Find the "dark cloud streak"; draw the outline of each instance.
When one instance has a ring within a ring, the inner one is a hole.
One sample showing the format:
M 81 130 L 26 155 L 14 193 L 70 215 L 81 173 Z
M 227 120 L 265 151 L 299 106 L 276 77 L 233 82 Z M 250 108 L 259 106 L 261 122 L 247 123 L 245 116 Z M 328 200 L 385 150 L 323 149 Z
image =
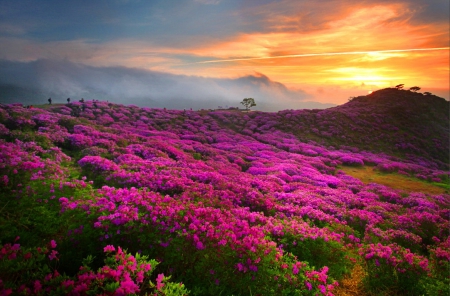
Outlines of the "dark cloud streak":
M 131 38 L 148 41 L 161 45 L 180 47 L 188 47 L 194 37 L 196 43 L 208 43 L 218 39 L 226 39 L 241 34 L 280 32 L 310 32 L 326 29 L 330 22 L 337 20 L 350 13 L 358 7 L 369 7 L 379 5 L 403 4 L 406 12 L 401 16 L 407 23 L 422 24 L 449 23 L 449 0 L 362 0 L 358 2 L 351 1 L 325 0 L 321 1 L 291 0 L 270 1 L 266 0 L 256 1 L 251 0 L 203 1 L 215 5 L 206 5 L 193 0 L 167 1 L 113 1 L 99 0 L 63 1 L 49 0 L 35 1 L 25 0 L 21 1 L 3 0 L 0 4 L 0 10 L 7 11 L 0 20 L 0 36 L 10 36 L 16 34 L 42 42 L 85 39 L 94 42 L 104 42 L 127 38 Z

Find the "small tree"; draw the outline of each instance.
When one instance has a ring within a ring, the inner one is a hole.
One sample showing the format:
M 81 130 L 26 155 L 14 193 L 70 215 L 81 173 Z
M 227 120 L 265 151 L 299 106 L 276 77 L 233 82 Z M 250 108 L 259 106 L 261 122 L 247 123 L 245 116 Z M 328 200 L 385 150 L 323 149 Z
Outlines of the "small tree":
M 427 96 L 432 95 L 432 93 L 430 92 L 424 92 L 423 94 Z
M 247 111 L 252 107 L 256 106 L 255 100 L 252 98 L 244 98 L 242 102 L 240 103 L 243 105 L 244 105 Z
M 399 89 L 397 90 L 403 89 L 404 85 L 405 84 L 398 84 L 400 85 L 396 85 L 395 88 Z
M 421 88 L 417 86 L 413 86 L 415 87 L 412 87 L 408 90 L 415 92 L 419 91 Z

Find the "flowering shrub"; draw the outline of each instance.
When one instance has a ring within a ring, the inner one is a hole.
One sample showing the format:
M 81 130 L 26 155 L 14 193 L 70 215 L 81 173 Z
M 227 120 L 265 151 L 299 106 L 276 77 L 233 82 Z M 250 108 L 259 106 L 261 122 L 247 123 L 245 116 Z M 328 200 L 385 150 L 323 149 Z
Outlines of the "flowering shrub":
M 340 158 L 340 160 L 343 164 L 351 166 L 364 166 L 364 161 L 361 159 L 355 157 L 349 156 L 344 156 Z
M 365 259 L 369 273 L 364 282 L 369 286 L 371 290 L 382 292 L 393 290 L 402 294 L 415 295 L 422 295 L 425 291 L 422 285 L 420 285 L 420 279 L 426 276 L 429 271 L 429 261 L 424 257 L 411 253 L 409 249 L 405 249 L 395 244 L 384 245 L 380 244 L 369 244 L 360 249 L 359 254 Z M 389 286 L 384 282 L 389 281 Z
M 162 274 L 158 275 L 155 286 L 149 279 L 151 274 L 159 263 L 155 260 L 150 260 L 145 256 L 138 255 L 132 256 L 118 247 L 117 252 L 114 246 L 108 245 L 103 249 L 106 254 L 104 265 L 94 272 L 89 266 L 93 260 L 92 256 L 86 257 L 76 276 L 61 275 L 56 268 L 60 254 L 54 249 L 58 246 L 53 239 L 45 248 L 29 249 L 22 249 L 16 238 L 15 244 L 4 244 L 0 250 L 0 273 L 2 280 L 0 284 L 0 292 L 4 295 L 17 294 L 28 295 L 128 295 L 142 292 L 159 293 L 163 295 L 187 295 L 188 291 L 182 284 L 168 282 L 169 279 Z
M 450 195 L 444 192 L 448 173 L 438 158 L 413 156 L 402 159 L 394 148 L 382 148 L 393 139 L 380 133 L 373 150 L 384 149 L 385 153 L 364 152 L 365 130 L 398 132 L 396 126 L 387 123 L 377 114 L 363 120 L 358 113 L 372 114 L 359 98 L 350 105 L 327 110 L 287 110 L 276 113 L 221 111 L 203 112 L 153 109 L 86 101 L 83 112 L 76 102 L 68 106 L 52 106 L 47 111 L 36 108 L 26 109 L 18 105 L 0 105 L 0 294 L 77 294 L 124 295 L 129 294 L 192 295 L 332 295 L 339 281 L 351 271 L 356 263 L 365 268 L 365 288 L 373 293 L 440 294 L 447 292 L 448 248 Z M 385 173 L 415 176 L 443 187 L 442 194 L 399 191 L 375 183 L 365 184 L 339 170 L 340 165 L 371 166 Z M 402 137 L 402 147 L 418 154 L 415 144 Z M 343 133 L 346 123 L 351 132 Z

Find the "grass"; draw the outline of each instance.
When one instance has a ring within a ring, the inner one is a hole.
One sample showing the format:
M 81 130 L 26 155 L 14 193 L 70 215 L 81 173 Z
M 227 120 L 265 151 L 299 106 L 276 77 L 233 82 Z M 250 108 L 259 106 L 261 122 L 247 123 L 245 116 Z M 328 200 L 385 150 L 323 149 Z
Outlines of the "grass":
M 67 104 L 60 103 L 56 103 L 54 104 L 45 104 L 33 105 L 33 108 L 37 108 L 47 110 L 52 107 L 58 106 L 57 107 L 66 105 Z
M 359 265 L 355 265 L 353 271 L 347 276 L 339 282 L 339 286 L 333 291 L 335 296 L 363 296 L 368 294 L 364 290 L 363 286 L 362 281 L 365 275 L 363 268 Z
M 431 194 L 440 194 L 448 192 L 448 188 L 442 183 L 431 183 L 414 178 L 394 173 L 383 173 L 373 169 L 375 168 L 370 166 L 358 167 L 353 167 L 343 166 L 338 168 L 347 174 L 360 180 L 366 184 L 375 183 L 387 186 L 394 189 L 402 190 L 408 192 L 421 192 Z

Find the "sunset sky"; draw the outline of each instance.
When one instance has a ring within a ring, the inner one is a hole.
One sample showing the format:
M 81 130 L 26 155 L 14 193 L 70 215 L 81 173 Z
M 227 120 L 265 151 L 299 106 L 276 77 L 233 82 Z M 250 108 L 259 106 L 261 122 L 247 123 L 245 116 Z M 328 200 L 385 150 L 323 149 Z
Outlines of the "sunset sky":
M 414 86 L 449 99 L 449 0 L 314 1 L 292 0 L 160 0 L 145 1 L 133 0 L 90 0 L 70 1 L 0 0 L 0 85 L 32 90 L 39 99 L 52 95 L 57 99 L 69 96 L 93 99 L 97 96 L 119 102 L 121 98 L 135 104 L 162 107 L 185 108 L 190 106 L 215 105 L 237 105 L 245 97 L 254 97 L 260 110 L 273 111 L 282 109 L 323 108 L 319 103 L 342 104 L 351 96 L 363 95 L 371 91 L 404 83 L 406 88 Z

